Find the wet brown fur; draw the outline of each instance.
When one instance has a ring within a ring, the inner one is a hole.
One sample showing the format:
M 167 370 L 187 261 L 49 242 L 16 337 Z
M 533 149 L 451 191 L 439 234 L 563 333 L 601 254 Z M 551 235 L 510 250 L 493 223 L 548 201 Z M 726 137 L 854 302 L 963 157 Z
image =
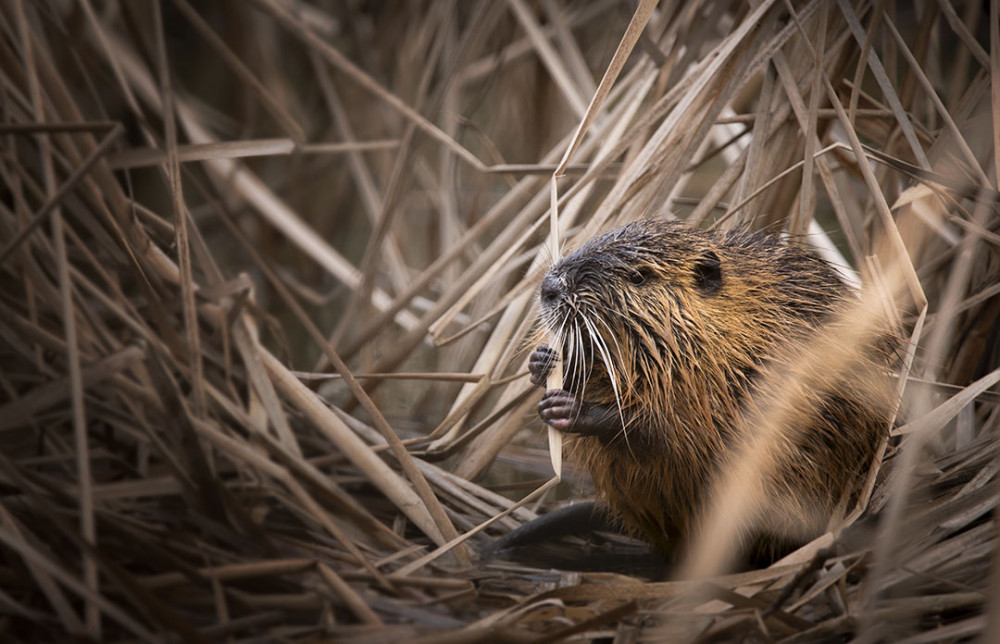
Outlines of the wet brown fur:
M 564 388 L 584 401 L 616 406 L 619 399 L 623 429 L 613 438 L 567 434 L 573 454 L 588 467 L 599 495 L 627 529 L 670 552 L 691 538 L 716 476 L 753 435 L 754 427 L 745 426 L 752 406 L 763 404 L 759 384 L 783 365 L 800 363 L 797 343 L 806 343 L 855 297 L 832 268 L 811 252 L 769 234 L 748 232 L 708 233 L 674 222 L 642 221 L 605 233 L 559 261 L 548 274 L 559 283 L 560 300 L 542 305 L 542 322 L 558 337 L 566 375 Z M 807 365 L 800 399 L 768 451 L 771 467 L 760 496 L 769 502 L 767 524 L 758 523 L 743 536 L 748 555 L 775 554 L 824 532 L 830 517 L 856 501 L 893 412 L 886 353 L 870 347 L 846 374 L 829 378 L 821 365 Z M 607 348 L 605 354 L 590 341 L 595 331 Z M 717 261 L 719 282 L 705 282 Z M 605 364 L 608 355 L 615 375 L 613 384 Z

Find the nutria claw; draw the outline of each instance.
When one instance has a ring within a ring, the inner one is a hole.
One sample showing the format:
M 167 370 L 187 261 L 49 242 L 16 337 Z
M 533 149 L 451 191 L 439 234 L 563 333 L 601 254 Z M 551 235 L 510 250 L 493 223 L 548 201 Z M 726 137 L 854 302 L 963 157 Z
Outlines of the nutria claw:
M 553 362 L 558 361 L 559 357 L 555 350 L 546 345 L 539 345 L 532 353 L 529 358 L 528 366 L 530 374 L 530 382 L 534 385 L 540 387 L 544 387 L 549 373 L 551 371 Z
M 545 392 L 542 400 L 538 405 L 538 413 L 542 420 L 557 430 L 565 432 L 571 431 L 575 422 L 581 411 L 580 401 L 567 391 L 560 389 L 550 389 Z
M 604 438 L 616 435 L 620 427 L 620 419 L 614 410 L 605 405 L 580 401 L 577 397 L 563 389 L 548 389 L 538 406 L 539 417 L 546 423 L 559 431 L 586 436 L 596 436 Z

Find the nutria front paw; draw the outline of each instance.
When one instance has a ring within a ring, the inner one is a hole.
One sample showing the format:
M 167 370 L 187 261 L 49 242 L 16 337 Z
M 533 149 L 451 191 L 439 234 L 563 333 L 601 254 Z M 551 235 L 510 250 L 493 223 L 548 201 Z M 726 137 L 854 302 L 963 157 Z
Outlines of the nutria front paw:
M 538 407 L 539 416 L 548 425 L 562 432 L 588 436 L 597 436 L 606 441 L 611 440 L 619 434 L 621 429 L 621 420 L 616 408 L 606 405 L 581 401 L 574 395 L 563 389 L 551 389 L 546 391 Z
M 530 382 L 534 385 L 540 387 L 544 387 L 548 376 L 552 368 L 553 362 L 560 360 L 555 350 L 546 345 L 539 345 L 532 353 L 529 358 L 528 366 L 530 374 Z
M 538 405 L 538 412 L 541 419 L 550 426 L 562 432 L 570 432 L 580 415 L 581 403 L 575 396 L 562 389 L 550 389 L 545 392 L 541 401 Z

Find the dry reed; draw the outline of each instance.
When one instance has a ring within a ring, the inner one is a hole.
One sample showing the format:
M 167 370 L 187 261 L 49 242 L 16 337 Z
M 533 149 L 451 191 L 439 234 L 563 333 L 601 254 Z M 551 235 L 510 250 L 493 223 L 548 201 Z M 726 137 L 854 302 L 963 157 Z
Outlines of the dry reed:
M 630 1 L 401 2 L 14 0 L 0 4 L 0 186 L 0 636 L 7 640 L 361 641 L 689 641 L 1000 641 L 1000 548 L 994 512 L 1000 496 L 1000 358 L 1000 2 L 718 1 L 660 2 L 569 160 L 565 154 L 637 7 Z M 684 580 L 650 582 L 620 574 L 543 570 L 475 557 L 483 543 L 586 489 L 579 473 L 553 484 L 523 365 L 535 315 L 534 291 L 554 252 L 548 247 L 550 180 L 559 162 L 557 235 L 568 245 L 638 216 L 675 216 L 701 226 L 745 225 L 788 231 L 856 272 L 884 316 L 908 337 L 899 383 L 904 402 L 881 468 L 871 471 L 872 498 L 829 534 L 769 569 L 724 575 L 726 538 L 694 555 Z

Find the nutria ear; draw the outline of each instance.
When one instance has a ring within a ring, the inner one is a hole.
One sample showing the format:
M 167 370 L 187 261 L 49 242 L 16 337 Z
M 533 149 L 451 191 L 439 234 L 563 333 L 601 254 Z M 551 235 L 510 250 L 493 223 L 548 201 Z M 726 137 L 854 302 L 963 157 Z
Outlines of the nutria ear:
M 713 293 L 721 288 L 722 283 L 721 266 L 720 259 L 714 251 L 710 250 L 702 254 L 695 264 L 695 272 L 696 280 L 700 289 L 706 293 Z

